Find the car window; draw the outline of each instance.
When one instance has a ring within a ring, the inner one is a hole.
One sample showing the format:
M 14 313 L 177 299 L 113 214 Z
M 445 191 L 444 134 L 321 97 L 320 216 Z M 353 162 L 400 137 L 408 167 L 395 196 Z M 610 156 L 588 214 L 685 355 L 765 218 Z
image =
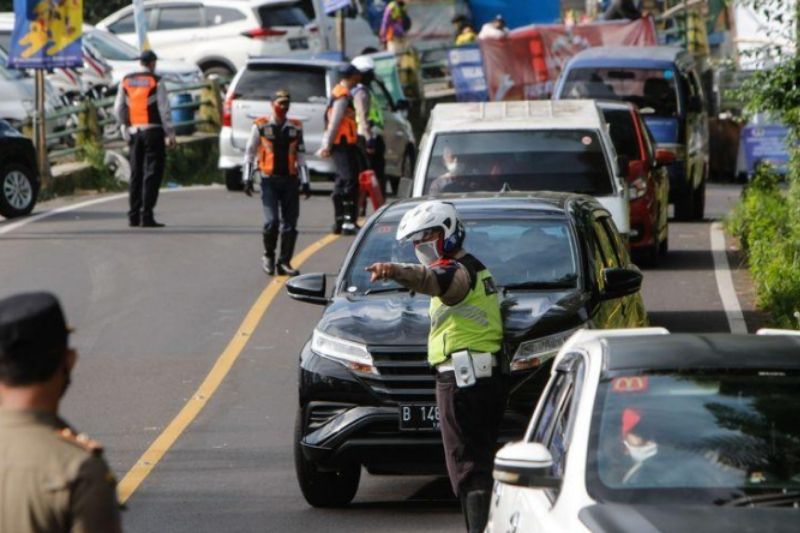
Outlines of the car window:
M 609 125 L 609 132 L 618 155 L 626 157 L 630 160 L 641 160 L 641 155 L 637 131 L 633 121 L 634 117 L 629 109 L 603 109 L 604 118 Z
M 134 47 L 118 38 L 109 34 L 98 30 L 83 33 L 83 38 L 103 59 L 114 61 L 134 61 L 138 60 L 139 54 L 138 50 Z
M 246 15 L 237 9 L 212 6 L 206 6 L 205 9 L 206 20 L 207 26 L 215 26 L 247 19 Z
M 0 45 L 6 53 L 10 50 L 11 40 L 12 36 L 11 32 L 0 32 Z
M 555 418 L 560 400 L 565 392 L 567 377 L 567 372 L 557 372 L 550 386 L 547 391 L 542 408 L 536 420 L 528 441 L 546 444 L 547 436 Z
M 488 268 L 499 286 L 520 285 L 534 286 L 530 290 L 553 288 L 571 288 L 576 286 L 578 276 L 577 257 L 570 227 L 566 220 L 551 218 L 532 218 L 529 213 L 520 212 L 519 216 L 505 216 L 501 218 L 472 217 L 467 213 L 461 213 L 464 222 L 466 234 L 464 245 L 465 250 L 476 255 Z M 374 284 L 370 282 L 366 267 L 376 262 L 390 261 L 404 263 L 418 263 L 411 242 L 397 242 L 396 235 L 398 220 L 378 220 L 369 229 L 349 264 L 344 279 L 344 287 L 350 294 L 359 294 L 371 289 L 385 289 L 397 286 L 395 282 L 389 281 Z
M 603 268 L 619 268 L 621 265 L 614 246 L 603 223 L 599 218 L 596 217 L 592 225 L 595 239 L 597 245 L 602 259 Z
M 325 68 L 295 66 L 289 65 L 249 65 L 243 73 L 237 84 L 234 92 L 242 99 L 259 100 L 269 100 L 277 90 L 287 89 L 291 92 L 292 101 L 296 103 L 323 103 L 327 100 L 326 73 Z
M 612 179 L 609 174 L 604 151 L 597 132 L 589 129 L 561 130 L 520 130 L 477 132 L 455 132 L 441 133 L 436 136 L 428 165 L 423 193 L 436 194 L 446 192 L 546 190 L 568 192 L 576 192 L 598 196 L 611 194 L 613 190 Z
M 631 102 L 638 106 L 643 114 L 650 114 L 663 117 L 673 117 L 678 115 L 678 96 L 675 69 L 608 68 L 576 68 L 570 70 L 561 93 L 561 98 L 587 98 L 621 100 Z
M 198 28 L 203 26 L 202 11 L 200 6 L 178 6 L 174 7 L 160 8 L 156 25 L 154 29 L 158 31 L 183 29 Z
M 122 33 L 122 34 L 135 32 L 135 23 L 133 13 L 124 16 L 108 26 L 109 31 L 113 33 Z
M 306 14 L 300 7 L 291 5 L 290 6 L 282 5 L 277 6 L 265 5 L 258 8 L 258 14 L 263 28 L 278 26 L 304 26 L 310 22 L 309 18 Z

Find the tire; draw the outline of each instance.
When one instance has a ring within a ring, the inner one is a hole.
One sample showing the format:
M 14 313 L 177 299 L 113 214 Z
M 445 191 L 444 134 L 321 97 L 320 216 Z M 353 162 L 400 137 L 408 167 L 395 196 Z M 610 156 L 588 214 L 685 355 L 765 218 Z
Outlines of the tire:
M 234 168 L 230 169 L 223 169 L 225 183 L 227 190 L 232 192 L 244 190 L 244 184 L 242 180 L 242 172 L 241 168 Z
M 659 244 L 659 253 L 661 257 L 663 257 L 667 255 L 669 250 L 669 238 L 665 237 L 663 241 Z
M 704 216 L 706 189 L 706 183 L 707 182 L 703 181 L 700 187 L 694 191 L 693 198 L 693 210 L 692 215 L 693 220 L 703 220 Z
M 13 163 L 7 165 L 0 170 L 0 215 L 11 218 L 28 215 L 34 208 L 39 193 L 39 183 L 33 178 L 34 174 L 31 169 L 21 164 Z
M 294 460 L 297 479 L 302 493 L 306 500 L 311 506 L 320 508 L 343 507 L 349 504 L 355 496 L 360 482 L 361 468 L 358 464 L 348 466 L 340 470 L 327 471 L 321 471 L 314 462 L 306 459 L 301 448 L 300 442 L 303 436 L 304 418 L 304 412 L 301 407 L 297 412 L 294 433 Z
M 695 203 L 694 198 L 695 188 L 689 188 L 683 197 L 676 199 L 675 204 L 675 209 L 674 211 L 676 220 L 683 221 L 689 221 L 693 219 Z

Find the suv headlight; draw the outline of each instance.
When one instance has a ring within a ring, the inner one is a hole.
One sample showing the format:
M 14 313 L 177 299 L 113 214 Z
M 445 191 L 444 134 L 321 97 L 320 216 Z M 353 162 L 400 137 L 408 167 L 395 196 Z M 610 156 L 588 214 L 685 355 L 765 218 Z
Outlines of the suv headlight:
M 562 346 L 574 333 L 584 326 L 579 327 L 540 338 L 522 342 L 517 349 L 510 364 L 511 371 L 520 371 L 535 368 L 540 366 L 545 362 L 555 357 Z
M 360 372 L 377 373 L 373 365 L 373 360 L 371 355 L 365 345 L 325 334 L 315 329 L 312 336 L 311 349 L 319 355 L 336 361 L 343 364 L 349 368 Z

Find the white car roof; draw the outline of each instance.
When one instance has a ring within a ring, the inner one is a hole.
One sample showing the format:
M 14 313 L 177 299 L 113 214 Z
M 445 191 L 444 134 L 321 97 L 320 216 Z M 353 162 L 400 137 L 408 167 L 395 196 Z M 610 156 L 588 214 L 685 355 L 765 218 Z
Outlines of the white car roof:
M 434 132 L 438 130 L 457 131 L 492 130 L 527 129 L 601 129 L 602 121 L 594 100 L 533 100 L 523 101 L 468 103 L 448 103 L 436 105 L 431 113 L 430 128 Z

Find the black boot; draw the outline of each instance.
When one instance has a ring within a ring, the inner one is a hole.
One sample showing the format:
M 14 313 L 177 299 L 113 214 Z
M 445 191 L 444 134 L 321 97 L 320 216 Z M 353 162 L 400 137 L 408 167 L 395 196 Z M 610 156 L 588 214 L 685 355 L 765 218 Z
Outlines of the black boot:
M 482 533 L 484 530 L 488 521 L 489 511 L 490 495 L 488 491 L 469 491 L 466 496 L 466 518 L 469 533 Z
M 332 233 L 338 235 L 342 233 L 342 227 L 344 220 L 344 209 L 343 202 L 341 197 L 337 195 L 333 195 L 332 198 L 334 210 L 334 217 L 335 221 L 332 227 Z
M 262 268 L 268 275 L 273 276 L 275 273 L 276 264 L 275 259 L 275 251 L 278 235 L 277 231 L 269 231 L 265 230 L 263 233 L 264 255 L 262 259 Z
M 280 251 L 280 256 L 277 265 L 278 275 L 297 276 L 300 272 L 292 267 L 290 263 L 294 250 L 297 237 L 297 231 L 289 231 L 281 234 Z
M 152 214 L 143 214 L 141 221 L 141 227 L 150 228 L 161 228 L 165 226 L 163 223 L 160 223 L 155 220 Z

